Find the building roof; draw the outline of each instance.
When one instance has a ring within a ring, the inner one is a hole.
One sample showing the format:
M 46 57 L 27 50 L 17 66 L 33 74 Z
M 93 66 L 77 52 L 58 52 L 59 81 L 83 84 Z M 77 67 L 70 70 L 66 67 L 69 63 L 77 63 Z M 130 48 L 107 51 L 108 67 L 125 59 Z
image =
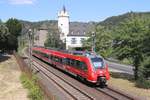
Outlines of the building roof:
M 93 26 L 94 28 L 94 24 L 92 23 L 78 22 L 70 22 L 69 25 L 69 32 L 68 36 L 86 36 L 86 34 L 90 32 L 92 28 Z
M 48 30 L 48 26 L 46 24 L 42 24 L 38 30 Z
M 69 17 L 69 15 L 64 5 L 62 9 L 59 13 L 58 11 L 58 17 Z

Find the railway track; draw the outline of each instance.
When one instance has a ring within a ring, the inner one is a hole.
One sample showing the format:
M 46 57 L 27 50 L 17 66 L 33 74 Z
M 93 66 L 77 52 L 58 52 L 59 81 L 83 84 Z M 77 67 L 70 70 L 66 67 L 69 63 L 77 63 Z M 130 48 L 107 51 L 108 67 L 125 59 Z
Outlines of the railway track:
M 77 100 L 95 100 L 94 98 L 87 93 L 83 91 L 78 87 L 75 86 L 58 75 L 48 69 L 47 67 L 40 63 L 34 60 L 33 63 L 34 68 L 39 72 L 40 72 L 40 74 L 44 75 L 47 79 L 52 81 L 60 88 L 65 92 L 67 93 L 70 99 Z
M 115 100 L 139 100 L 135 98 L 128 95 L 115 90 L 109 87 L 104 87 L 106 88 L 96 88 L 97 91 L 104 93 L 104 94 L 109 96 Z
M 109 87 L 101 88 L 96 88 L 95 87 L 96 91 L 100 92 L 109 97 L 113 99 L 111 100 L 140 100 L 138 99 L 123 93 L 119 91 L 113 89 L 108 86 Z M 82 90 L 81 90 L 77 87 L 75 86 L 71 83 L 59 76 L 55 73 L 51 71 L 48 69 L 48 65 L 46 64 L 44 64 L 44 65 L 40 63 L 41 66 L 52 73 L 53 74 L 55 75 L 68 84 L 74 87 L 78 90 L 82 92 Z M 85 100 L 93 100 L 95 99 L 91 96 L 89 96 L 89 94 L 85 92 L 82 93 L 86 95 L 89 97 L 84 99 Z M 83 100 L 83 98 L 81 97 L 75 99 L 81 99 L 82 98 L 82 100 Z M 34 61 L 38 63 L 40 62 L 36 61 Z M 76 94 L 75 95 L 76 97 Z
M 113 89 L 109 87 L 104 87 L 106 88 L 95 88 L 97 91 L 103 93 L 105 95 L 110 97 L 115 100 L 138 100 L 134 98 L 129 96 L 126 94 L 124 94 L 118 91 L 114 90 Z M 43 65 L 40 63 L 36 61 L 35 62 L 40 64 L 40 66 L 41 66 L 47 70 L 47 71 L 51 72 L 51 73 L 59 78 L 69 85 L 71 86 L 86 96 L 87 97 L 84 97 L 77 95 L 76 94 L 72 95 L 73 94 L 70 94 L 74 92 L 69 93 L 68 91 L 68 87 L 66 90 L 64 87 L 60 87 L 65 89 L 62 90 L 64 90 L 68 93 L 74 98 L 72 99 L 77 99 L 75 100 L 80 99 L 84 100 L 82 99 L 87 100 L 93 100 L 95 99 L 91 96 L 89 96 L 89 94 L 85 92 L 84 92 L 69 82 L 56 74 L 48 69 L 48 67 L 47 67 L 44 65 Z M 57 80 L 56 83 L 57 85 Z M 78 98 L 76 97 L 78 96 Z
M 108 98 L 112 98 L 107 100 L 141 100 L 143 99 L 139 98 L 136 96 L 129 95 L 123 92 L 110 88 L 109 86 L 105 88 L 94 88 L 88 89 L 91 87 L 86 87 L 86 90 L 94 91 L 93 94 L 88 91 L 84 92 L 75 86 L 79 86 L 78 85 L 74 86 L 74 83 L 68 82 L 68 80 L 66 81 L 64 77 L 64 79 L 48 69 L 49 68 L 46 68 L 50 66 L 48 65 L 40 60 L 38 59 L 38 63 L 36 60 L 36 64 L 37 63 L 46 70 L 55 76 L 59 78 L 65 83 L 72 87 L 72 89 L 73 87 L 75 91 L 77 91 L 76 93 L 69 89 L 70 88 L 64 87 L 65 86 L 59 84 L 57 80 L 54 79 L 56 78 L 52 79 L 51 79 L 51 75 L 50 77 L 47 72 L 45 73 L 46 72 L 42 69 L 39 69 L 39 67 L 36 69 L 39 70 L 41 73 L 42 71 L 42 74 L 48 78 L 49 78 L 54 81 L 55 83 L 59 85 L 59 87 L 63 89 L 67 94 L 68 92 L 68 96 L 69 94 L 71 98 L 76 100 L 78 99 L 82 100 L 80 99 L 85 100 L 94 100 L 95 98 L 95 96 L 92 95 L 95 94 L 98 95 L 96 94 L 101 95 L 96 97 L 96 99 L 97 100 L 105 100 L 108 96 Z M 31 59 L 35 59 L 34 57 Z M 35 65 L 34 63 L 35 67 L 38 67 Z M 102 96 L 103 94 L 106 96 Z M 90 94 L 93 96 L 88 95 Z M 37 58 L 36 59 L 37 61 Z M 39 62 L 40 61 L 40 64 Z M 79 94 L 81 95 L 78 95 Z
M 89 94 L 85 92 L 84 92 L 69 82 L 64 79 L 53 72 L 51 71 L 46 67 L 44 67 L 49 65 L 45 64 L 43 65 L 42 63 L 44 62 L 40 63 L 38 62 L 34 60 L 34 61 L 44 68 L 46 70 L 52 74 L 57 77 L 61 80 L 66 84 L 67 84 L 73 88 L 74 88 L 74 90 L 72 91 L 73 90 L 68 90 L 70 89 L 63 86 L 65 85 L 60 85 L 58 81 L 54 79 L 50 79 L 52 80 L 67 93 L 73 98 L 71 99 L 79 100 L 77 99 L 88 100 L 92 100 L 96 99 L 91 96 L 89 96 Z M 109 97 L 113 99 L 114 100 L 139 100 L 136 98 L 137 99 L 130 97 L 132 96 L 129 96 L 120 92 L 114 90 L 108 87 L 104 88 L 96 88 L 96 91 L 100 92 Z M 43 74 L 49 78 L 50 76 L 47 75 L 44 70 L 39 69 Z M 37 67 L 36 64 L 35 66 Z M 74 91 L 75 90 L 75 92 L 72 92 Z

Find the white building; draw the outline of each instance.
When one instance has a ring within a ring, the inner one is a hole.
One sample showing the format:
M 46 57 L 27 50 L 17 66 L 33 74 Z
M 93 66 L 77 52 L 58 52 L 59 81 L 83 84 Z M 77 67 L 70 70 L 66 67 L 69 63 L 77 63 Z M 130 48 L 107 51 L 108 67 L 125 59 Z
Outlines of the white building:
M 58 27 L 60 34 L 60 38 L 64 43 L 66 40 L 66 38 L 69 33 L 69 15 L 64 6 L 63 8 L 58 14 Z
M 81 34 L 81 33 L 74 34 L 73 31 L 71 34 L 67 35 L 66 42 L 66 49 L 78 47 L 82 47 L 82 42 L 88 38 L 88 37 L 85 36 L 85 33 Z
M 69 32 L 69 15 L 64 6 L 63 8 L 58 14 L 58 27 L 60 34 L 60 39 L 64 42 L 66 42 L 66 49 L 68 49 L 78 47 L 82 47 L 82 41 L 88 38 L 88 36 L 87 38 L 85 32 L 83 32 L 76 30 L 75 32 L 73 31 L 74 32 Z

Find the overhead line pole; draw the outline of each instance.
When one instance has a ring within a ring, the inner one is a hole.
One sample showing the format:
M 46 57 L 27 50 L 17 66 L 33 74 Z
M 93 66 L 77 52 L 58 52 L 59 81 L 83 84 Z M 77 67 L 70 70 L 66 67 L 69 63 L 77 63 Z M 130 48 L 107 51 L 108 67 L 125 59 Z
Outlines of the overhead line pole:
M 96 38 L 95 40 L 96 36 L 96 32 L 92 32 L 92 41 L 93 39 L 92 44 L 92 52 L 94 52 L 95 54 L 96 50 L 95 52 L 96 44 Z

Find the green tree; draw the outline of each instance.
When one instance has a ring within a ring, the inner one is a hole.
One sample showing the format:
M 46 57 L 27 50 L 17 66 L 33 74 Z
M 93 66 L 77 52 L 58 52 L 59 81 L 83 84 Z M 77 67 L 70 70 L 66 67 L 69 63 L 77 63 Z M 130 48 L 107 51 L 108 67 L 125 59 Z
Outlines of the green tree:
M 144 61 L 141 63 L 141 67 L 143 68 L 141 68 L 142 76 L 147 79 L 148 78 L 150 78 L 150 57 L 145 57 Z
M 110 55 L 112 51 L 112 36 L 110 30 L 109 30 L 102 26 L 98 25 L 96 28 L 96 52 L 97 52 L 103 56 L 103 57 L 107 57 L 110 56 Z
M 89 37 L 86 41 L 86 39 L 82 41 L 83 45 L 83 47 L 90 51 L 92 48 L 92 40 L 93 42 L 92 38 L 93 40 L 92 35 L 90 31 L 88 34 L 87 32 L 87 37 Z
M 8 29 L 4 24 L 0 24 L 0 50 L 6 50 L 7 48 L 7 44 L 8 36 L 10 35 Z
M 144 55 L 145 56 L 150 57 L 150 20 L 147 25 L 146 23 L 147 30 L 144 37 L 142 38 L 144 38 L 142 42 L 142 51 Z
M 65 45 L 60 39 L 59 33 L 57 29 L 53 30 L 55 29 L 51 30 L 48 32 L 48 34 L 47 39 L 45 43 L 44 42 L 45 47 L 48 47 L 61 49 L 65 49 Z
M 0 26 L 2 23 L 1 18 L 0 20 Z
M 10 18 L 6 23 L 7 28 L 8 28 L 10 33 L 13 35 L 17 37 L 17 36 L 21 35 L 20 32 L 21 34 L 22 28 L 22 24 L 19 22 L 20 21 L 14 18 Z
M 138 73 L 140 64 L 143 60 L 143 53 L 142 49 L 143 45 L 144 37 L 147 32 L 148 27 L 146 27 L 147 25 L 147 21 L 145 21 L 145 20 L 138 17 L 134 17 L 135 16 L 131 17 L 132 18 L 126 20 L 126 21 L 121 23 L 118 27 L 117 29 L 116 27 L 115 34 L 116 34 L 114 42 L 114 46 L 116 53 L 117 57 L 122 60 L 122 59 L 126 58 L 128 59 L 132 59 L 132 63 L 135 68 L 134 71 L 134 75 L 135 79 L 138 79 Z
M 95 46 L 96 44 L 96 52 L 103 56 L 103 57 L 107 57 L 111 54 L 112 50 L 112 39 L 111 32 L 103 26 L 99 25 L 97 25 L 94 31 L 96 32 L 96 36 L 95 37 L 96 41 Z M 89 51 L 92 47 L 93 43 L 93 38 L 92 34 L 88 33 L 88 37 L 91 37 L 87 40 L 83 41 L 83 45 L 84 47 L 88 47 Z
M 150 82 L 149 77 L 150 79 L 150 73 L 149 75 L 150 71 L 150 57 L 145 57 L 143 62 L 141 64 L 139 71 L 139 77 L 137 81 L 136 80 L 136 85 L 137 87 L 149 89 L 150 87 Z
M 16 19 L 10 18 L 12 19 L 9 19 L 6 23 L 6 25 L 9 31 L 10 35 L 8 37 L 8 41 L 7 42 L 9 51 L 10 50 L 17 50 L 18 46 L 18 36 L 22 35 L 21 34 L 22 28 L 22 24 Z

